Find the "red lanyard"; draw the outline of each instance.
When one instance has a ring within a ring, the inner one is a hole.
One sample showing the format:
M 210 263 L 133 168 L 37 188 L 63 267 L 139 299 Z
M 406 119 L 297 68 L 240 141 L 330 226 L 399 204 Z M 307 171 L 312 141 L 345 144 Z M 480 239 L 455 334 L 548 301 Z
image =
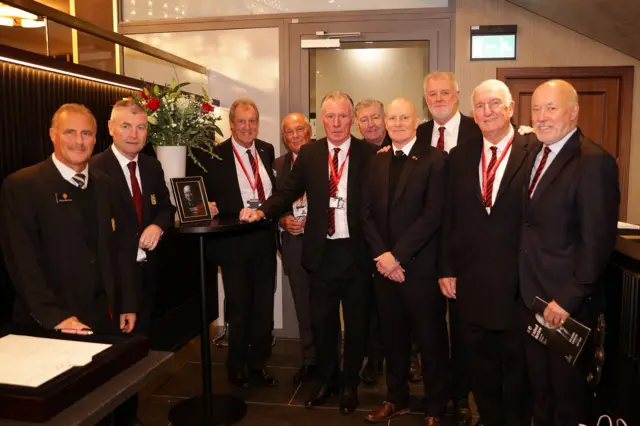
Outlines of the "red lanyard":
M 496 171 L 504 158 L 509 151 L 511 147 L 515 134 L 514 135 L 507 144 L 503 152 L 492 169 L 490 170 L 486 170 L 486 164 L 484 143 L 482 150 L 482 174 L 483 178 L 482 189 L 482 195 L 484 200 L 486 197 L 487 188 L 486 188 L 488 180 L 495 176 Z
M 234 153 L 251 187 L 252 191 L 255 191 L 257 185 L 259 173 L 259 163 L 258 156 L 254 154 L 254 158 L 256 162 L 256 170 L 254 174 L 254 178 L 253 183 L 244 165 L 241 157 L 236 149 L 235 145 L 232 145 Z
M 337 188 L 341 179 L 341 177 L 343 173 L 345 165 L 350 154 L 350 148 L 347 152 L 345 159 L 342 164 L 340 168 L 338 173 L 336 173 L 336 171 L 334 167 L 332 157 L 330 151 L 328 151 L 328 156 L 329 164 L 331 172 L 331 177 Z

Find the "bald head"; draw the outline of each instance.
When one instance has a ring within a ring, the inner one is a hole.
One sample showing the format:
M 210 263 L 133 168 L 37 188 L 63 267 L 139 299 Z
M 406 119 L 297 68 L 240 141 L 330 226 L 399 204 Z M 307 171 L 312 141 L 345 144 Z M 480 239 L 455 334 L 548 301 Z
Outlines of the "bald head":
M 546 145 L 550 145 L 561 140 L 574 129 L 577 127 L 579 113 L 578 96 L 574 86 L 563 80 L 551 80 L 542 84 L 534 91 L 531 104 L 532 112 L 532 122 L 536 135 L 540 141 Z
M 387 132 L 393 143 L 398 148 L 400 148 L 408 143 L 416 136 L 416 132 L 419 122 L 415 106 L 409 99 L 403 98 L 396 98 L 388 104 L 385 121 Z
M 288 149 L 296 154 L 298 154 L 301 147 L 302 146 L 310 141 L 311 137 L 311 127 L 307 118 L 302 113 L 292 113 L 285 117 L 282 123 L 282 134 L 283 140 Z

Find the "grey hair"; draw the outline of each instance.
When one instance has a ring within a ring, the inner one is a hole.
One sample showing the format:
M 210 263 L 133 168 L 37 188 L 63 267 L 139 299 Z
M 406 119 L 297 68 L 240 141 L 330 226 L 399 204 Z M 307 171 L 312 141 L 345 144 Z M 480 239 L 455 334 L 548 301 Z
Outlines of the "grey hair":
M 355 109 L 355 113 L 356 117 L 358 115 L 358 111 L 364 108 L 370 107 L 375 105 L 379 107 L 382 112 L 383 117 L 384 116 L 386 115 L 385 111 L 385 107 L 383 103 L 381 101 L 377 100 L 369 99 L 364 99 L 366 100 L 362 100 L 356 104 Z
M 432 79 L 447 79 L 452 82 L 455 92 L 459 92 L 459 85 L 457 81 L 454 73 L 446 71 L 435 71 L 426 75 L 423 82 L 423 91 L 426 92 L 427 82 Z
M 513 98 L 509 88 L 505 83 L 499 80 L 494 79 L 490 79 L 484 81 L 477 86 L 473 91 L 471 95 L 471 102 L 472 108 L 475 108 L 475 104 L 474 99 L 476 92 L 480 90 L 497 88 L 499 92 L 502 92 L 504 96 L 504 101 L 506 105 L 511 105 L 513 101 Z
M 351 113 L 352 118 L 354 114 L 354 103 L 351 97 L 346 93 L 342 91 L 338 90 L 327 93 L 322 100 L 321 105 L 321 111 L 322 111 L 326 102 L 330 100 L 336 101 L 341 100 L 346 100 L 349 102 Z

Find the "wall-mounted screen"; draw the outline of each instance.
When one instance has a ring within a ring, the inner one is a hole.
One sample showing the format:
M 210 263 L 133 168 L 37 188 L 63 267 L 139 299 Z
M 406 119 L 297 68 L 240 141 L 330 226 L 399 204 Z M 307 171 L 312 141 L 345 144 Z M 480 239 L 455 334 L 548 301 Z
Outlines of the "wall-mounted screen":
M 505 25 L 503 26 L 479 26 L 471 27 L 471 60 L 512 60 L 516 59 L 516 25 Z

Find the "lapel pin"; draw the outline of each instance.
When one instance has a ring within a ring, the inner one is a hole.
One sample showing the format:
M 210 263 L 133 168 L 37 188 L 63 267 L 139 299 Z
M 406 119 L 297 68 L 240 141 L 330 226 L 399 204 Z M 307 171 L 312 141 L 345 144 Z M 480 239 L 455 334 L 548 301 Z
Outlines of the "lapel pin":
M 411 160 L 415 160 L 419 159 L 415 156 L 410 157 L 413 159 Z
M 68 192 L 63 192 L 61 193 L 55 193 L 56 203 L 61 203 L 70 202 L 73 200 Z
M 150 200 L 152 205 L 156 205 L 157 203 L 156 195 L 152 193 L 151 195 L 150 193 Z

